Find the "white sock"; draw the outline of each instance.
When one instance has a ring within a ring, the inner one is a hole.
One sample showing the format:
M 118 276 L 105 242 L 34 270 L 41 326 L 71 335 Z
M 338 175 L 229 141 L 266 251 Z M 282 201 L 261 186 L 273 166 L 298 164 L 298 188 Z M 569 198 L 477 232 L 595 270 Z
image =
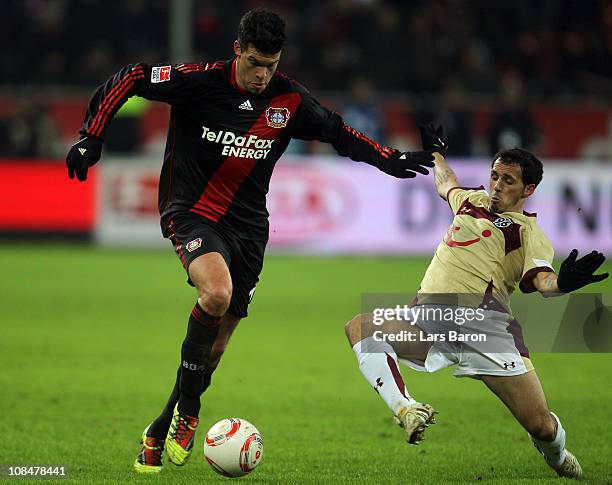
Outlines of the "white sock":
M 542 441 L 536 439 L 530 435 L 531 440 L 533 441 L 536 447 L 544 456 L 546 461 L 553 466 L 557 466 L 563 463 L 566 457 L 565 444 L 566 433 L 559 419 L 553 412 L 549 413 L 553 416 L 557 423 L 557 430 L 555 438 L 553 441 Z
M 370 384 L 379 394 L 387 404 L 395 415 L 401 407 L 417 402 L 410 395 L 406 388 L 402 377 L 399 371 L 398 358 L 391 345 L 386 342 L 381 342 L 376 340 L 371 336 L 359 342 L 353 346 L 353 350 L 356 354 L 361 372 Z

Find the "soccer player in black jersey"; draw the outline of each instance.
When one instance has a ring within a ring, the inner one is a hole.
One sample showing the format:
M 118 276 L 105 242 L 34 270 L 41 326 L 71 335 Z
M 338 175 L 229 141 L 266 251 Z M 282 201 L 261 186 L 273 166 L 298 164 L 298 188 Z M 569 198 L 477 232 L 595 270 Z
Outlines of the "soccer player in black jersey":
M 129 97 L 134 95 L 171 104 L 170 124 L 161 175 L 158 201 L 163 235 L 171 241 L 188 275 L 188 282 L 197 289 L 198 299 L 190 315 L 175 384 L 163 412 L 144 430 L 140 452 L 134 465 L 138 472 L 153 473 L 161 471 L 164 446 L 173 464 L 183 465 L 191 454 L 200 408 L 200 396 L 206 390 L 232 333 L 241 318 L 245 317 L 261 271 L 268 234 L 268 215 L 265 202 L 272 170 L 292 138 L 330 143 L 340 155 L 370 164 L 395 177 L 411 178 L 433 166 L 432 151 L 402 152 L 379 144 L 344 123 L 340 115 L 321 106 L 302 85 L 277 71 L 285 36 L 283 19 L 266 9 L 254 9 L 241 18 L 232 60 L 204 63 L 169 65 L 151 65 L 140 63 L 124 67 L 98 88 L 91 100 L 80 132 L 81 138 L 70 150 L 66 158 L 69 176 L 85 182 L 88 169 L 100 159 L 105 133 L 115 113 Z

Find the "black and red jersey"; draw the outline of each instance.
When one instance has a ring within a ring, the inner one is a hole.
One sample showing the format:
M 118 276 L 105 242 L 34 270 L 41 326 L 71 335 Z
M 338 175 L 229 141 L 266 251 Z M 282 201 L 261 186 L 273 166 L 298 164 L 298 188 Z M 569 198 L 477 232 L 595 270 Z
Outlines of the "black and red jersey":
M 328 142 L 341 155 L 376 166 L 383 164 L 396 150 L 382 146 L 345 124 L 339 115 L 321 106 L 303 86 L 279 72 L 274 75 L 264 92 L 256 95 L 240 89 L 235 82 L 236 59 L 205 64 L 151 65 L 141 64 L 127 65 L 97 89 L 88 107 L 81 135 L 93 135 L 103 140 L 111 119 L 127 98 L 136 95 L 147 99 L 166 102 L 171 105 L 170 122 L 160 182 L 158 205 L 162 220 L 166 222 L 176 214 L 189 212 L 198 214 L 246 238 L 266 240 L 268 236 L 268 216 L 266 198 L 273 169 L 292 138 Z

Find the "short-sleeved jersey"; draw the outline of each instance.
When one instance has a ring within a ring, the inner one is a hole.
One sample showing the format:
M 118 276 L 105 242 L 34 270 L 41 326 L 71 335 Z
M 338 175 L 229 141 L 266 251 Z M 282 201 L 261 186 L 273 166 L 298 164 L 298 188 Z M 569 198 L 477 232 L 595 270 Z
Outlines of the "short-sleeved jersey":
M 127 66 L 114 75 L 98 88 L 90 103 L 80 133 L 84 136 L 93 136 L 103 139 L 114 114 L 129 97 L 134 95 L 171 104 L 171 113 L 163 166 L 161 172 L 158 203 L 163 228 L 175 214 L 189 212 L 198 214 L 244 238 L 266 240 L 268 236 L 268 213 L 266 207 L 266 196 L 274 166 L 293 138 L 330 142 L 339 154 L 380 167 L 396 150 L 380 145 L 344 123 L 338 114 L 321 106 L 303 86 L 277 71 L 264 91 L 257 95 L 240 89 L 236 81 L 236 59 L 203 64 L 151 65 L 141 63 Z
M 421 302 L 433 297 L 427 295 L 441 294 L 463 295 L 461 301 L 468 306 L 480 306 L 497 307 L 501 310 L 510 311 L 509 299 L 518 282 L 522 291 L 527 293 L 535 290 L 533 279 L 537 273 L 544 271 L 552 272 L 553 248 L 547 237 L 537 225 L 535 214 L 510 212 L 496 214 L 489 211 L 489 196 L 483 187 L 476 189 L 465 189 L 457 187 L 450 190 L 446 198 L 454 214 L 453 221 L 438 247 L 421 284 L 418 301 Z

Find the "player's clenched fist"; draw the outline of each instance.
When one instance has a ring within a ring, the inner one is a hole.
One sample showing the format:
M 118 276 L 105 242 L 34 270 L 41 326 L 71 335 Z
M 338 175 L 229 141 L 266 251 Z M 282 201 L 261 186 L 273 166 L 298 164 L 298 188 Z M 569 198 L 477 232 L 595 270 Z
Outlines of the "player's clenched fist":
M 448 138 L 445 134 L 442 126 L 434 127 L 433 123 L 426 126 L 419 126 L 423 149 L 439 153 L 445 157 L 449 147 L 448 142 Z
M 101 156 L 102 146 L 102 141 L 95 137 L 91 136 L 86 136 L 72 146 L 67 155 L 66 162 L 69 177 L 73 179 L 75 175 L 80 182 L 85 181 L 87 177 L 88 168 L 98 162 Z
M 382 171 L 397 178 L 412 178 L 416 177 L 416 172 L 426 175 L 430 172 L 424 167 L 434 167 L 434 158 L 431 151 L 403 152 L 397 151 L 389 157 L 381 168 Z

